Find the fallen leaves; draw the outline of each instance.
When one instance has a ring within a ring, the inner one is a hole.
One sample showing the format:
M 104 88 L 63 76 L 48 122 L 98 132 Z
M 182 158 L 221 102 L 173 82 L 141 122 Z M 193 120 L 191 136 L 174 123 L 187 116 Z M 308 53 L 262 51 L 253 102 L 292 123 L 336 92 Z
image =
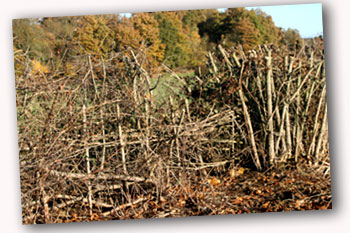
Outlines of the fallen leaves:
M 164 217 L 190 216 L 199 215 L 211 215 L 234 214 L 283 211 L 302 210 L 332 209 L 332 197 L 330 191 L 330 181 L 325 178 L 319 177 L 311 173 L 303 173 L 303 175 L 293 170 L 286 171 L 256 172 L 236 169 L 234 180 L 231 174 L 216 176 L 211 176 L 203 180 L 185 179 L 163 190 L 158 197 L 150 193 L 144 196 L 135 196 L 134 199 L 140 199 L 145 198 L 139 203 L 133 202 L 132 205 L 125 203 L 119 205 L 117 214 L 111 210 L 109 215 L 100 214 L 95 208 L 93 215 L 89 215 L 70 213 L 68 217 L 66 212 L 58 213 L 58 218 L 56 222 L 69 222 L 94 221 L 112 219 L 126 219 Z
M 231 178 L 235 178 L 239 176 L 244 174 L 246 171 L 247 170 L 241 167 L 238 168 L 234 168 L 229 171 L 229 173 L 231 177 Z
M 268 209 L 270 206 L 270 202 L 268 201 L 264 203 L 261 207 L 264 209 Z
M 94 213 L 92 213 L 89 219 L 91 221 L 98 221 L 100 218 L 98 214 Z
M 208 178 L 207 181 L 210 185 L 215 186 L 221 183 L 221 182 L 218 178 L 214 177 L 212 178 Z

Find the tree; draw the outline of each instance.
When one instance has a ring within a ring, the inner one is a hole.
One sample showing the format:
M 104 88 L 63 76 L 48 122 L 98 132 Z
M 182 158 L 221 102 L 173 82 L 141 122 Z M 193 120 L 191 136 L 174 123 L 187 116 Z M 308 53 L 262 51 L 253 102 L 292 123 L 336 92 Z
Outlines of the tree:
M 259 44 L 260 44 L 268 42 L 269 43 L 276 42 L 278 38 L 278 34 L 279 30 L 275 25 L 273 21 L 271 16 L 268 15 L 260 9 L 255 9 L 257 10 L 251 10 L 247 12 L 250 22 L 252 22 L 257 30 L 259 30 L 260 35 L 259 40 Z
M 162 43 L 160 37 L 160 33 L 157 20 L 154 17 L 154 13 L 139 13 L 133 15 L 132 20 L 135 29 L 138 30 L 142 38 L 142 43 L 146 46 L 147 50 L 147 56 L 152 66 L 153 65 L 159 65 L 159 63 L 163 61 L 164 55 L 165 47 Z
M 216 9 L 215 11 L 210 11 L 206 14 L 206 18 L 205 20 L 198 23 L 199 33 L 202 38 L 207 38 L 208 43 L 215 43 L 215 44 L 219 43 L 222 37 L 225 33 L 223 29 L 224 19 L 224 15 L 219 13 Z M 206 47 L 207 51 L 208 49 L 208 44 Z
M 156 14 L 156 18 L 159 24 L 160 39 L 165 46 L 165 62 L 172 67 L 181 65 L 181 61 L 184 62 L 184 60 L 182 57 L 184 54 L 183 48 L 181 48 L 181 43 L 185 40 L 185 36 L 181 33 L 182 27 L 182 23 L 176 12 L 160 12 Z
M 238 32 L 239 38 L 239 43 L 242 44 L 244 50 L 248 50 L 254 48 L 254 46 L 258 45 L 259 43 L 259 39 L 261 35 L 258 29 L 256 28 L 255 27 L 253 23 L 252 24 L 248 18 L 243 18 L 236 24 L 235 28 Z
M 114 42 L 115 35 L 113 31 L 107 26 L 108 20 L 103 16 L 83 16 L 77 20 L 78 24 L 79 24 L 73 36 L 73 40 L 79 47 L 81 53 L 87 53 L 100 56 L 102 55 L 105 56 L 109 52 L 113 50 L 115 46 L 115 40 Z
M 157 21 L 151 13 L 136 13 L 138 14 L 133 14 L 131 18 L 123 18 L 112 28 L 115 32 L 116 36 L 115 40 L 117 45 L 117 51 L 123 51 L 129 47 L 135 50 L 141 49 L 145 51 L 146 53 L 148 64 L 153 67 L 157 66 L 163 61 L 164 55 L 165 47 L 162 43 L 160 38 L 160 34 Z
M 78 25 L 77 21 L 80 17 L 67 16 L 69 17 L 48 17 L 40 19 L 40 23 L 45 32 L 54 35 L 53 46 L 53 50 L 56 56 L 60 58 L 64 53 L 67 49 L 68 54 L 74 56 L 76 53 L 73 43 L 72 44 L 73 35 L 79 25 Z
M 224 13 L 214 12 L 203 22 L 199 23 L 200 34 L 202 37 L 207 37 L 209 42 L 216 43 L 214 44 L 220 43 L 227 47 L 230 47 L 238 43 L 241 43 L 245 49 L 251 48 L 255 45 L 270 42 L 274 42 L 278 41 L 279 32 L 279 28 L 275 26 L 271 16 L 269 16 L 261 10 L 253 10 L 249 11 L 243 8 L 229 8 Z
M 45 31 L 40 24 L 39 19 L 14 19 L 13 22 L 13 39 L 14 47 L 28 53 L 30 59 L 39 58 L 46 61 L 53 56 L 51 48 L 52 48 L 52 42 L 54 39 L 54 35 Z
M 197 25 L 204 17 L 203 12 L 197 11 L 178 11 L 174 12 L 160 12 L 156 14 L 156 18 L 159 24 L 160 36 L 162 43 L 166 46 L 165 51 L 165 62 L 172 67 L 185 67 L 194 66 L 200 64 L 203 54 L 201 46 L 201 39 L 199 34 Z
M 302 40 L 298 30 L 289 28 L 283 33 L 282 43 L 286 45 L 293 45 L 297 43 L 298 41 L 300 42 Z

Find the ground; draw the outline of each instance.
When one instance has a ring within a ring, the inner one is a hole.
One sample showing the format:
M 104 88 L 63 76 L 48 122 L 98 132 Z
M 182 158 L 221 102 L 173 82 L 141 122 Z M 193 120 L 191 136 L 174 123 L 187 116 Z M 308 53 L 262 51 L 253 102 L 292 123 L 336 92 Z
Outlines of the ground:
M 161 193 L 158 197 L 152 194 L 145 196 L 143 200 L 132 205 L 125 205 L 117 211 L 110 211 L 108 216 L 101 213 L 95 213 L 93 216 L 81 218 L 75 214 L 65 217 L 61 222 L 127 219 L 134 219 L 191 216 L 235 214 L 250 213 L 294 211 L 325 209 L 331 209 L 332 207 L 330 180 L 330 176 L 324 176 L 306 166 L 292 167 L 276 169 L 272 168 L 264 172 L 252 171 L 245 169 L 243 174 L 232 177 L 229 172 L 214 176 L 208 176 L 206 180 L 197 181 L 195 180 L 186 180 L 185 174 L 183 180 L 168 188 Z

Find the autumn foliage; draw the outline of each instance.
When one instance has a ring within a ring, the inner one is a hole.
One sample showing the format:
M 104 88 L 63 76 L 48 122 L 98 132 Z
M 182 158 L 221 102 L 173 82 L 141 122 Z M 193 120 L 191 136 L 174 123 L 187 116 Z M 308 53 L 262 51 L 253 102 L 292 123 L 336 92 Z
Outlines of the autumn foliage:
M 198 10 L 165 12 L 135 13 L 129 18 L 118 15 L 93 15 L 74 17 L 61 17 L 33 19 L 21 19 L 13 21 L 14 37 L 14 48 L 27 53 L 31 59 L 35 59 L 48 66 L 55 69 L 63 69 L 67 62 L 72 62 L 78 54 L 90 54 L 94 56 L 105 56 L 112 51 L 123 51 L 128 48 L 145 50 L 148 64 L 143 64 L 152 67 L 156 67 L 163 63 L 173 68 L 179 67 L 184 68 L 192 67 L 203 64 L 205 52 L 209 50 L 214 50 L 216 45 L 220 43 L 225 47 L 235 46 L 241 44 L 244 50 L 249 50 L 262 43 L 277 43 L 292 44 L 301 39 L 297 31 L 290 29 L 285 31 L 275 26 L 271 17 L 259 10 L 248 11 L 243 8 L 236 8 L 221 12 L 214 10 Z

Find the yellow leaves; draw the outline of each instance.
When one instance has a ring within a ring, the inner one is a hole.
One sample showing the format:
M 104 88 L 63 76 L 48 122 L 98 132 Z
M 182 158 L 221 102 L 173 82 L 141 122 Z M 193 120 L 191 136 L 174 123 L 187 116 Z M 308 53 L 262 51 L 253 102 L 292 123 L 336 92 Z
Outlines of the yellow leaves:
M 151 95 L 149 91 L 146 95 L 146 99 L 151 100 Z
M 147 65 L 150 67 L 154 67 L 159 65 L 163 61 L 165 49 L 165 45 L 161 43 L 161 39 L 159 37 L 159 32 L 158 23 L 152 14 L 144 13 L 137 13 L 131 18 L 125 18 L 122 22 L 117 24 L 114 28 L 118 49 L 121 51 L 125 50 L 125 48 L 130 47 L 136 50 L 140 49 L 144 51 L 146 55 L 147 61 Z
M 77 29 L 72 40 L 76 43 L 80 45 L 79 48 L 82 53 L 89 53 L 95 55 L 105 55 L 112 50 L 115 46 L 115 33 L 107 26 L 108 20 L 105 16 L 99 15 L 101 16 L 94 16 L 91 15 L 87 16 L 83 16 L 80 21 L 81 23 Z
M 116 39 L 118 43 L 119 49 L 122 50 L 125 45 L 129 46 L 134 49 L 137 49 L 141 47 L 140 45 L 142 37 L 139 31 L 134 28 L 131 22 L 127 21 L 124 22 L 119 24 L 115 27 L 116 37 Z
M 41 74 L 48 73 L 49 71 L 47 67 L 43 65 L 38 61 L 35 58 L 32 62 L 32 71 L 31 73 L 32 75 L 37 74 Z
M 246 171 L 247 170 L 241 167 L 239 168 L 234 168 L 229 171 L 230 176 L 233 178 L 238 177 L 236 176 L 243 175 Z
M 263 195 L 263 191 L 259 189 L 255 191 L 255 194 L 258 195 Z
M 241 175 L 245 173 L 245 169 L 241 167 L 241 168 L 238 169 L 238 174 Z
M 324 205 L 321 206 L 317 209 L 321 210 L 324 210 L 329 209 L 328 206 Z

